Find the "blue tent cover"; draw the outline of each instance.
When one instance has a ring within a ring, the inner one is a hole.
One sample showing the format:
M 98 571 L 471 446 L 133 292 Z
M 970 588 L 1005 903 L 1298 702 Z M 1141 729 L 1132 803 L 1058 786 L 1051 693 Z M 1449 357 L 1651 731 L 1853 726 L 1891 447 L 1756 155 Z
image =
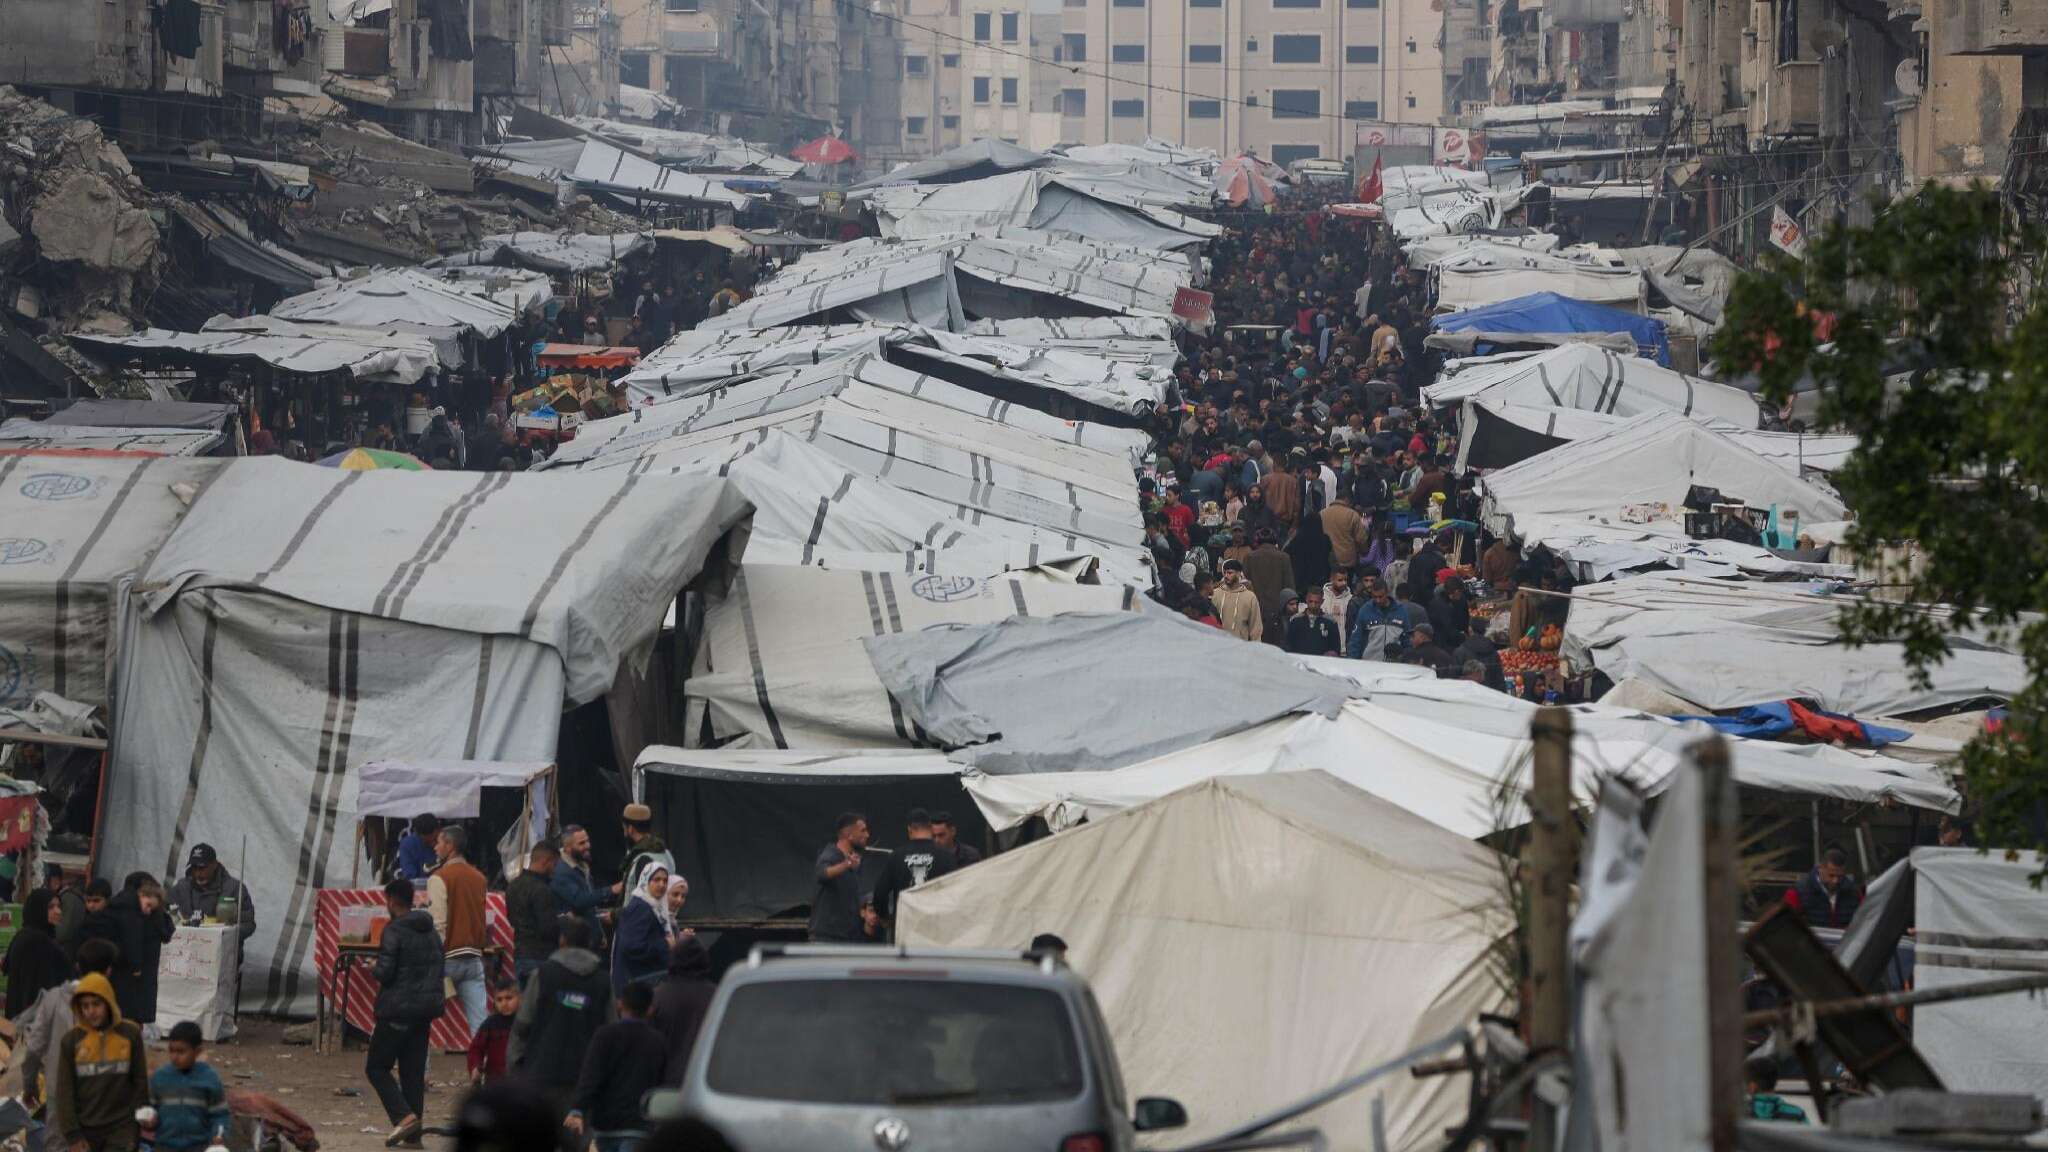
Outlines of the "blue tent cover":
M 1668 366 L 1670 358 L 1665 324 L 1660 320 L 1550 292 L 1541 292 L 1434 317 L 1433 328 L 1444 332 L 1477 331 L 1527 333 L 1626 333 L 1632 336 L 1641 350 L 1652 355 L 1658 364 Z

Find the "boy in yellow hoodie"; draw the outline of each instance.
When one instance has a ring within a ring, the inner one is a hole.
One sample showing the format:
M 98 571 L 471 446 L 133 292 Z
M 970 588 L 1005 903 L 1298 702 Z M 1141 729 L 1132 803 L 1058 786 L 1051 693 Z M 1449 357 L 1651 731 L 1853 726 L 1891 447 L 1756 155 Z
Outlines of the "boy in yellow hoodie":
M 58 1065 L 51 1094 L 54 1109 L 53 1120 L 70 1152 L 128 1152 L 137 1146 L 139 1135 L 136 1110 L 149 1104 L 147 1059 L 139 1026 L 121 1019 L 111 984 L 103 974 L 89 973 L 78 981 L 72 1000 L 76 1024 L 60 1043 Z

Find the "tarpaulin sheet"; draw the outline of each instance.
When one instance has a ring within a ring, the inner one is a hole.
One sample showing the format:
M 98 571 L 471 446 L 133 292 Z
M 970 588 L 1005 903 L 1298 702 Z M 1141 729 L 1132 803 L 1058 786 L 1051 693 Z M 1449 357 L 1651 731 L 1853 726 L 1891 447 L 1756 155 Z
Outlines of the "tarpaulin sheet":
M 235 405 L 191 402 L 123 399 L 83 399 L 57 410 L 48 417 L 45 424 L 104 427 L 135 427 L 222 430 L 235 411 Z
M 1537 334 L 1581 333 L 1626 333 L 1646 355 L 1663 365 L 1669 365 L 1669 350 L 1664 323 L 1648 317 L 1574 299 L 1551 292 L 1542 292 L 1432 318 L 1433 331 L 1445 332 L 1482 331 L 1490 333 Z
M 345 800 L 353 766 L 365 760 L 396 758 L 543 760 L 555 755 L 566 688 L 563 659 L 544 645 L 515 634 L 480 634 L 322 607 L 252 588 L 209 587 L 181 594 L 154 615 L 126 617 L 100 845 L 102 870 L 115 876 L 142 869 L 164 876 L 178 872 L 192 843 L 218 845 L 250 889 L 260 916 L 245 950 L 240 999 L 243 1009 L 308 1017 L 313 1011 L 315 892 L 374 876 L 379 862 L 363 859 Z M 244 534 L 269 522 L 249 520 Z
M 1334 717 L 1292 716 L 1112 771 L 968 777 L 966 783 L 992 827 L 1006 829 L 1038 816 L 1056 830 L 1120 810 L 1217 775 L 1322 770 L 1460 836 L 1479 838 L 1523 822 L 1534 704 L 1465 682 L 1411 677 L 1403 666 L 1343 661 L 1362 690 Z M 1894 803 L 1950 812 L 1960 804 L 1955 790 L 1926 766 L 1831 747 L 1740 741 L 1734 755 L 1738 783 L 1758 790 L 1869 803 Z M 1575 733 L 1588 754 L 1574 761 L 1575 792 L 1590 793 L 1606 772 L 1619 772 L 1645 793 L 1663 791 L 1682 768 L 1682 749 L 1710 732 L 1704 725 L 1597 704 L 1574 707 Z M 1508 788 L 1505 807 L 1497 801 L 1503 784 Z
M 1196 1142 L 1442 1035 L 1502 1006 L 1503 995 L 1485 960 L 1495 934 L 1499 864 L 1491 852 L 1319 772 L 1212 780 L 1123 813 L 992 858 L 906 892 L 899 903 L 898 940 L 912 945 L 1014 949 L 1040 932 L 1058 933 L 1100 1002 L 1132 1096 L 1169 1095 L 1186 1103 L 1191 1125 L 1177 1138 Z M 1397 1073 L 1304 1117 L 1344 1152 L 1373 1148 L 1375 1102 L 1383 1109 L 1387 1148 L 1401 1152 L 1436 1147 L 1465 1114 L 1468 1088 L 1461 1075 L 1419 1078 Z
M 825 571 L 820 568 L 746 563 L 729 589 L 707 592 L 701 641 L 685 688 L 686 728 L 693 740 L 708 728 L 714 742 L 765 748 L 829 748 L 912 745 L 922 742 L 877 674 L 860 642 L 867 637 L 912 632 L 937 624 L 980 623 L 1015 617 L 1138 611 L 1142 596 L 1131 586 L 1080 584 L 1027 571 L 988 576 L 908 574 L 898 571 Z
M 0 422 L 0 450 L 71 449 L 124 452 L 140 452 L 165 456 L 199 456 L 208 453 L 225 439 L 223 432 L 180 428 L 114 427 L 57 424 L 53 422 L 15 418 Z
M 873 846 L 885 849 L 900 843 L 901 828 L 895 815 L 917 808 L 951 813 L 963 843 L 983 844 L 983 825 L 958 783 L 961 767 L 930 751 L 858 750 L 799 752 L 723 748 L 698 750 L 652 745 L 641 754 L 634 771 L 636 797 L 653 809 L 656 827 L 673 847 L 677 871 L 690 883 L 683 918 L 787 916 L 810 903 L 816 894 L 815 858 L 837 815 L 853 809 L 876 813 Z M 871 889 L 886 863 L 884 852 L 869 852 L 859 877 L 863 890 Z
M 1644 281 L 1641 273 L 1632 269 L 1615 269 L 1583 265 L 1566 267 L 1523 268 L 1507 267 L 1441 267 L 1437 285 L 1437 303 L 1444 308 L 1469 309 L 1542 292 L 1637 312 L 1644 306 Z
M 884 343 L 907 335 L 908 330 L 896 325 L 856 324 L 707 330 L 700 328 L 682 332 L 644 358 L 619 381 L 636 407 L 669 397 L 693 395 L 730 378 L 775 368 L 806 366 L 860 352 L 879 352 Z
M 1489 396 L 1465 400 L 1461 415 L 1460 467 L 1501 468 L 1569 441 L 1598 435 L 1626 423 L 1630 416 L 1609 415 L 1576 409 L 1499 402 Z M 1772 432 L 1696 415 L 1692 418 L 1794 476 L 1833 472 L 1847 462 L 1859 444 L 1853 435 Z M 1631 357 L 1626 360 L 1647 365 L 1647 361 Z
M 884 175 L 854 185 L 855 190 L 899 184 L 939 184 L 978 179 L 1004 172 L 1045 166 L 1054 162 L 1054 157 L 993 138 L 982 138 L 947 150 L 933 157 L 900 165 Z
M 153 328 L 129 335 L 70 334 L 69 339 L 105 353 L 117 348 L 133 355 L 152 353 L 179 360 L 254 361 L 281 372 L 306 375 L 346 372 L 352 378 L 412 385 L 438 366 L 431 348 L 422 349 L 417 343 L 373 343 L 351 336 L 275 335 L 260 331 L 216 330 L 185 332 Z
M 1348 693 L 1340 683 L 1301 669 L 1271 646 L 1248 645 L 1207 626 L 1134 614 L 1008 619 L 991 624 L 940 626 L 919 632 L 876 636 L 863 641 L 878 674 L 910 720 L 960 760 L 994 774 L 1110 769 L 1302 711 L 1334 717 Z M 1223 698 L 1203 689 L 1220 665 L 1234 669 L 1236 689 Z
M 526 231 L 484 236 L 479 248 L 434 260 L 429 266 L 504 265 L 522 267 L 553 274 L 581 273 L 610 268 L 653 243 L 648 233 L 591 234 Z
M 271 315 L 284 319 L 372 327 L 398 321 L 463 329 L 485 337 L 498 335 L 517 323 L 518 313 L 514 307 L 490 299 L 478 292 L 417 269 L 379 269 L 353 279 L 337 281 L 311 292 L 286 299 L 271 309 Z
M 106 705 L 108 672 L 115 636 L 112 619 L 115 581 L 139 573 L 186 513 L 187 501 L 227 465 L 225 459 L 115 458 L 19 453 L 0 456 L 0 706 L 25 706 L 42 691 L 95 707 Z
M 2048 894 L 2029 880 L 2041 864 L 2031 852 L 2010 860 L 1972 848 L 1915 848 L 1910 857 L 1916 879 L 1914 986 L 1931 990 L 2048 970 Z M 1952 1091 L 2029 1093 L 2048 1106 L 2048 1048 L 2041 1043 L 2048 1030 L 2048 999 L 2032 993 L 1956 1001 L 1914 1010 L 1913 1043 Z
M 1632 677 L 1705 708 L 1723 710 L 1793 698 L 1817 701 L 1828 710 L 1854 715 L 1892 716 L 1986 697 L 2004 699 L 2019 693 L 2028 680 L 2023 658 L 1967 636 L 1943 662 L 1929 666 L 1926 686 L 1917 683 L 1899 644 L 1874 644 L 1852 648 L 1843 643 L 1836 620 L 1844 601 L 1808 593 L 1802 586 L 1703 579 L 1681 573 L 1658 573 L 1576 589 L 1566 627 L 1565 646 L 1616 681 Z
M 363 763 L 354 775 L 355 802 L 352 806 L 359 815 L 409 819 L 425 813 L 445 819 L 468 819 L 480 816 L 482 791 L 486 787 L 527 791 L 544 826 L 547 809 L 544 777 L 554 766 L 547 761 L 513 762 L 467 760 L 374 760 Z
M 1573 343 L 1531 354 L 1448 362 L 1437 380 L 1421 390 L 1426 403 L 1439 407 L 1471 398 L 1529 407 L 1552 407 L 1623 417 L 1666 411 L 1702 419 L 1718 419 L 1740 428 L 1754 429 L 1760 420 L 1754 395 L 1726 385 L 1687 376 L 1639 357 L 1623 356 L 1602 348 Z
M 265 456 L 233 460 L 162 547 L 147 572 L 146 610 L 154 612 L 202 587 L 247 587 L 321 607 L 469 633 L 515 636 L 555 650 L 567 671 L 568 695 L 574 703 L 594 699 L 608 688 L 621 660 L 653 636 L 675 594 L 696 575 L 714 542 L 748 513 L 747 502 L 720 480 L 645 482 L 632 471 L 593 476 L 335 470 Z

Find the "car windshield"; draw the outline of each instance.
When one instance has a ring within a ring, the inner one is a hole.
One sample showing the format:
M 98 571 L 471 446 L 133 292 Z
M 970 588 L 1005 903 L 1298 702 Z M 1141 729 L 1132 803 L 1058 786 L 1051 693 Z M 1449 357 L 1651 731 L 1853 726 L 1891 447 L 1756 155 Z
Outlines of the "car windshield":
M 1080 1095 L 1084 1083 L 1070 1015 L 1060 995 L 1047 989 L 958 981 L 883 979 L 766 981 L 736 989 L 719 1024 L 707 1071 L 708 1088 L 719 1093 L 756 1098 L 838 1105 L 914 1104 L 991 1105 L 1067 1100 Z

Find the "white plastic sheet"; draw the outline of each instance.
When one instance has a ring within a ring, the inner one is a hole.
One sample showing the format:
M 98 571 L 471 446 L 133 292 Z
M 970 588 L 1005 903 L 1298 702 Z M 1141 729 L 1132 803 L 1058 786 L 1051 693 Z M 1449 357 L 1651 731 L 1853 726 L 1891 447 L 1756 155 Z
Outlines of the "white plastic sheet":
M 2028 878 L 2042 866 L 2031 852 L 2009 861 L 1971 848 L 1916 848 L 1910 857 L 1916 880 L 1914 984 L 1921 989 L 1945 988 L 2048 970 L 2048 895 Z M 1914 1009 L 1913 1042 L 1951 1091 L 2031 1093 L 2048 1106 L 2048 1053 L 2040 1039 L 2048 1033 L 2048 1001 L 2035 992 L 1966 1000 Z
M 898 939 L 913 945 L 1015 949 L 1041 931 L 1059 934 L 1100 1001 L 1132 1096 L 1169 1095 L 1187 1105 L 1191 1125 L 1175 1138 L 1194 1143 L 1498 1009 L 1505 997 L 1486 969 L 1485 955 L 1500 925 L 1488 911 L 1498 901 L 1499 868 L 1490 852 L 1316 771 L 1287 775 L 1209 781 L 1124 813 L 997 856 L 906 893 L 899 904 Z M 1372 1148 L 1372 1098 L 1382 1094 L 1389 1148 L 1403 1152 L 1436 1146 L 1466 1110 L 1462 1076 L 1415 1078 L 1397 1074 L 1306 1117 L 1346 1152 Z

